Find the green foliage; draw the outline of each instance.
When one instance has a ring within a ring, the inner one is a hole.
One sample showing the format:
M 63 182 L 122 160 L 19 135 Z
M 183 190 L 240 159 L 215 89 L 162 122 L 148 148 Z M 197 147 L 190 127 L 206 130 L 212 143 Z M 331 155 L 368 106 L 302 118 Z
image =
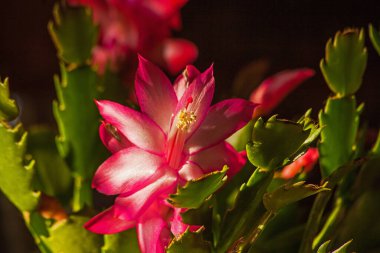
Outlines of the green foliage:
M 355 141 L 359 124 L 360 107 L 356 109 L 356 102 L 355 98 L 351 96 L 352 97 L 336 98 L 329 98 L 324 110 L 319 113 L 320 124 L 324 127 L 321 133 L 321 141 L 318 147 L 319 148 L 321 169 L 323 177 L 327 177 L 328 176 L 337 169 L 353 159 L 353 154 L 355 147 Z
M 372 44 L 376 50 L 379 55 L 380 55 L 380 35 L 379 31 L 376 30 L 372 24 L 370 24 L 369 27 L 369 36 L 372 43 Z
M 340 97 L 351 95 L 355 93 L 359 88 L 362 82 L 362 77 L 366 68 L 367 56 L 367 50 L 364 46 L 364 30 L 351 29 L 347 29 L 342 32 L 337 32 L 333 41 L 331 38 L 326 45 L 326 49 L 325 58 L 321 60 L 320 67 L 323 75 L 330 89 Z
M 274 169 L 279 167 L 284 164 L 290 156 L 294 155 L 308 138 L 311 132 L 310 129 L 305 130 L 303 124 L 290 121 L 277 119 L 275 115 L 265 123 L 261 118 L 257 120 L 252 133 L 252 142 L 247 144 L 247 154 L 249 159 L 252 164 L 258 167 L 268 169 Z
M 203 240 L 201 232 L 202 229 L 197 230 L 199 231 L 193 232 L 187 230 L 178 238 L 174 238 L 168 247 L 167 251 L 165 252 L 170 253 L 181 253 L 185 252 L 200 253 L 210 253 L 211 251 L 210 244 Z
M 36 174 L 38 189 L 50 196 L 54 196 L 58 197 L 62 196 L 66 196 L 70 193 L 72 185 L 72 179 L 70 171 L 65 162 L 59 155 L 55 142 L 55 135 L 48 127 L 32 127 L 29 132 L 30 133 L 28 145 L 28 152 L 30 152 L 36 161 Z
M 49 247 L 43 240 L 42 238 L 43 236 L 48 237 L 49 233 L 46 220 L 45 220 L 38 212 L 34 211 L 30 213 L 24 211 L 23 215 L 26 225 L 31 233 L 39 249 L 42 253 L 53 253 Z
M 18 109 L 16 104 L 14 100 L 10 98 L 9 85 L 7 77 L 4 81 L 3 80 L 2 82 L 0 78 L 0 121 L 4 121 L 3 120 L 7 121 L 11 120 L 17 116 L 18 114 Z
M 60 135 L 57 139 L 57 145 L 60 154 L 67 159 L 68 164 L 73 172 L 75 178 L 74 187 L 75 188 L 73 210 L 78 211 L 84 206 L 82 205 L 91 203 L 91 193 L 90 182 L 94 171 L 99 164 L 102 157 L 103 148 L 98 137 L 98 123 L 100 119 L 98 113 L 97 109 L 93 100 L 98 96 L 97 85 L 97 77 L 95 72 L 88 67 L 83 67 L 70 70 L 62 65 L 62 80 L 55 78 L 56 89 L 58 98 L 58 102 L 54 100 L 53 107 L 53 111 L 57 122 Z
M 49 237 L 42 237 L 44 243 L 50 248 L 52 252 L 56 253 L 60 252 L 65 253 L 81 253 L 85 252 L 92 253 L 100 253 L 103 242 L 102 236 L 90 232 L 83 228 L 84 223 L 88 220 L 88 218 L 79 216 L 71 216 L 69 219 L 60 221 L 54 224 L 49 230 Z
M 323 185 L 321 186 L 311 184 L 307 184 L 303 181 L 289 185 L 285 185 L 276 189 L 274 192 L 266 193 L 263 197 L 263 202 L 268 211 L 275 212 L 279 211 L 282 208 L 290 204 L 298 201 L 323 191 L 327 191 L 330 190 Z
M 243 184 L 238 192 L 236 201 L 232 209 L 228 210 L 227 214 L 223 217 L 220 229 L 220 236 L 213 241 L 217 252 L 219 253 L 226 252 L 230 247 L 234 247 L 237 241 L 241 240 L 248 233 L 259 225 L 260 219 L 266 211 L 262 203 L 262 199 L 265 192 L 273 177 L 273 171 L 258 169 L 257 168 L 250 178 L 247 183 Z
M 0 185 L 1 189 L 15 206 L 22 211 L 31 211 L 38 205 L 39 193 L 34 191 L 32 187 L 32 183 L 34 171 L 34 160 L 27 160 L 25 155 L 27 139 L 27 133 L 23 131 L 21 125 L 19 125 L 14 128 L 10 128 L 4 123 L 0 123 Z
M 227 179 L 226 174 L 228 167 L 224 166 L 223 170 L 210 173 L 198 179 L 187 182 L 185 186 L 179 187 L 176 194 L 172 194 L 168 200 L 171 204 L 177 207 L 186 208 L 196 208 L 200 207 L 203 202 L 211 195 L 223 185 Z
M 54 22 L 50 21 L 48 25 L 48 29 L 55 44 L 58 51 L 59 58 L 66 63 L 78 65 L 82 65 L 89 61 L 91 57 L 92 48 L 93 48 L 97 40 L 98 34 L 98 30 L 92 21 L 92 16 L 89 10 L 84 8 L 64 7 L 60 7 L 56 4 L 53 12 L 54 18 Z
M 333 253 L 347 253 L 347 249 L 350 244 L 352 241 L 352 240 L 347 242 L 337 249 L 332 252 Z M 317 252 L 318 253 L 327 253 L 329 252 L 328 249 L 330 242 L 331 241 L 326 241 L 328 242 L 323 243 L 319 248 Z
M 136 230 L 134 229 L 130 229 L 123 232 L 115 234 L 105 235 L 104 236 L 104 242 L 105 242 L 101 252 L 104 253 L 119 253 L 123 252 L 134 253 L 140 253 L 139 245 L 138 244 Z

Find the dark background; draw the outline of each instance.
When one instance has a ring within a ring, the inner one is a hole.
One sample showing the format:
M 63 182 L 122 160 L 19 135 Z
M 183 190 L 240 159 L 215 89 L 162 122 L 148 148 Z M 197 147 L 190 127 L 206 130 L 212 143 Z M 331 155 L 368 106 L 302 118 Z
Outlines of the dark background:
M 310 67 L 316 70 L 316 76 L 302 85 L 274 111 L 287 118 L 302 114 L 309 107 L 313 108 L 315 118 L 329 93 L 318 67 L 320 59 L 324 56 L 324 48 L 326 41 L 338 31 L 346 27 L 367 27 L 370 22 L 379 28 L 380 22 L 380 1 L 375 1 L 271 0 L 191 0 L 182 10 L 183 20 L 183 30 L 175 35 L 192 40 L 199 48 L 199 57 L 195 65 L 203 70 L 214 61 L 217 92 L 218 99 L 231 96 L 232 85 L 239 70 L 253 62 L 262 62 L 257 66 L 265 66 L 266 72 L 260 73 L 268 76 L 284 69 L 304 67 Z M 9 75 L 11 90 L 21 98 L 26 112 L 22 115 L 26 125 L 46 123 L 54 124 L 51 109 L 51 102 L 55 98 L 53 82 L 53 75 L 59 72 L 55 49 L 47 33 L 47 23 L 51 18 L 51 12 L 54 0 L 36 0 L 10 1 L 0 0 L 0 76 L 3 78 Z M 362 117 L 372 128 L 380 128 L 380 103 L 377 99 L 380 95 L 380 58 L 374 50 L 366 34 L 366 43 L 369 55 L 363 85 L 357 96 L 359 102 L 365 102 L 366 106 Z M 19 216 L 5 198 L 0 197 L 0 238 L 1 252 L 31 252 L 33 248 L 28 234 L 25 230 Z

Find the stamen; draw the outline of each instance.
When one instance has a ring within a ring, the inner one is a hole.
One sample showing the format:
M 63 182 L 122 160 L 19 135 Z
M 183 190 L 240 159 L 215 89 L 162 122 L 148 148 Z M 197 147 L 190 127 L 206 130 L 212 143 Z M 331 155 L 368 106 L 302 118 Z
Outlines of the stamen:
M 182 109 L 179 113 L 178 117 L 178 121 L 176 125 L 178 129 L 183 130 L 188 130 L 189 126 L 196 121 L 196 115 L 191 111 L 187 111 L 186 109 Z

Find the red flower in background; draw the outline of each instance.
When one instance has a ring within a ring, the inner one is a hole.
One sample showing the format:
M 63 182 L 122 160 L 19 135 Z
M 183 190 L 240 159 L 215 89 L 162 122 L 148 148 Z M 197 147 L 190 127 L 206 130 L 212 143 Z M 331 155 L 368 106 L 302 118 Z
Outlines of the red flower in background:
M 307 173 L 307 172 L 311 171 L 317 162 L 319 157 L 319 153 L 317 148 L 309 148 L 306 153 L 301 156 L 295 161 L 289 165 L 285 166 L 281 172 L 281 177 L 285 179 L 289 179 L 294 178 L 297 174 L 302 172 L 303 171 Z
M 100 73 L 104 72 L 106 66 L 109 64 L 112 70 L 117 70 L 124 63 L 132 60 L 134 62 L 138 53 L 165 68 L 173 74 L 177 73 L 184 68 L 186 64 L 193 62 L 196 58 L 198 53 L 196 47 L 192 42 L 182 39 L 178 39 L 170 38 L 172 29 L 177 30 L 181 28 L 181 20 L 179 11 L 188 0 L 67 0 L 72 5 L 81 5 L 92 8 L 95 22 L 100 25 L 100 35 L 99 42 L 93 52 L 93 60 Z

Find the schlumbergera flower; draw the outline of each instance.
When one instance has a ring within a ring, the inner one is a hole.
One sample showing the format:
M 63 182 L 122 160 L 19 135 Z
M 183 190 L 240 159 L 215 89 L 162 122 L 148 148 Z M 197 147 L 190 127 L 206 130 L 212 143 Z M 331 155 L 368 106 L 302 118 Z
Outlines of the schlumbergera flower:
M 224 140 L 246 124 L 251 118 L 255 105 L 243 99 L 231 99 L 220 102 L 210 107 L 214 91 L 213 66 L 201 74 L 194 66 L 187 66 L 182 75 L 178 77 L 173 86 L 165 75 L 155 65 L 140 57 L 136 76 L 135 89 L 141 112 L 110 101 L 97 101 L 98 108 L 104 120 L 100 127 L 100 136 L 103 143 L 114 154 L 99 167 L 93 179 L 93 187 L 103 194 L 118 195 L 113 206 L 94 217 L 86 224 L 86 228 L 94 232 L 103 234 L 114 233 L 136 227 L 140 246 L 142 252 L 163 252 L 171 238 L 171 234 L 178 236 L 186 230 L 189 226 L 182 222 L 180 214 L 183 210 L 172 206 L 166 201 L 169 194 L 175 193 L 178 185 L 184 185 L 187 181 L 199 178 L 207 173 L 221 169 L 224 164 L 230 166 L 227 175 L 232 176 L 244 165 L 245 159 Z M 193 231 L 198 227 L 190 227 Z
M 301 69 L 287 70 L 278 73 L 266 79 L 262 82 L 258 88 L 251 93 L 250 100 L 255 103 L 260 104 L 255 110 L 254 115 L 255 118 L 270 113 L 286 96 L 303 82 L 314 75 L 314 70 L 306 68 Z
M 99 24 L 100 28 L 100 42 L 93 52 L 93 58 L 94 62 L 102 73 L 109 62 L 112 69 L 117 69 L 123 62 L 136 59 L 136 52 L 159 64 L 164 67 L 172 73 L 177 73 L 184 68 L 186 64 L 190 63 L 196 59 L 198 53 L 195 45 L 191 42 L 184 39 L 178 39 L 170 38 L 172 28 L 178 31 L 181 27 L 180 9 L 186 4 L 187 0 L 136 0 L 132 1 L 128 0 L 68 0 L 69 4 L 87 6 L 93 10 L 95 22 Z

